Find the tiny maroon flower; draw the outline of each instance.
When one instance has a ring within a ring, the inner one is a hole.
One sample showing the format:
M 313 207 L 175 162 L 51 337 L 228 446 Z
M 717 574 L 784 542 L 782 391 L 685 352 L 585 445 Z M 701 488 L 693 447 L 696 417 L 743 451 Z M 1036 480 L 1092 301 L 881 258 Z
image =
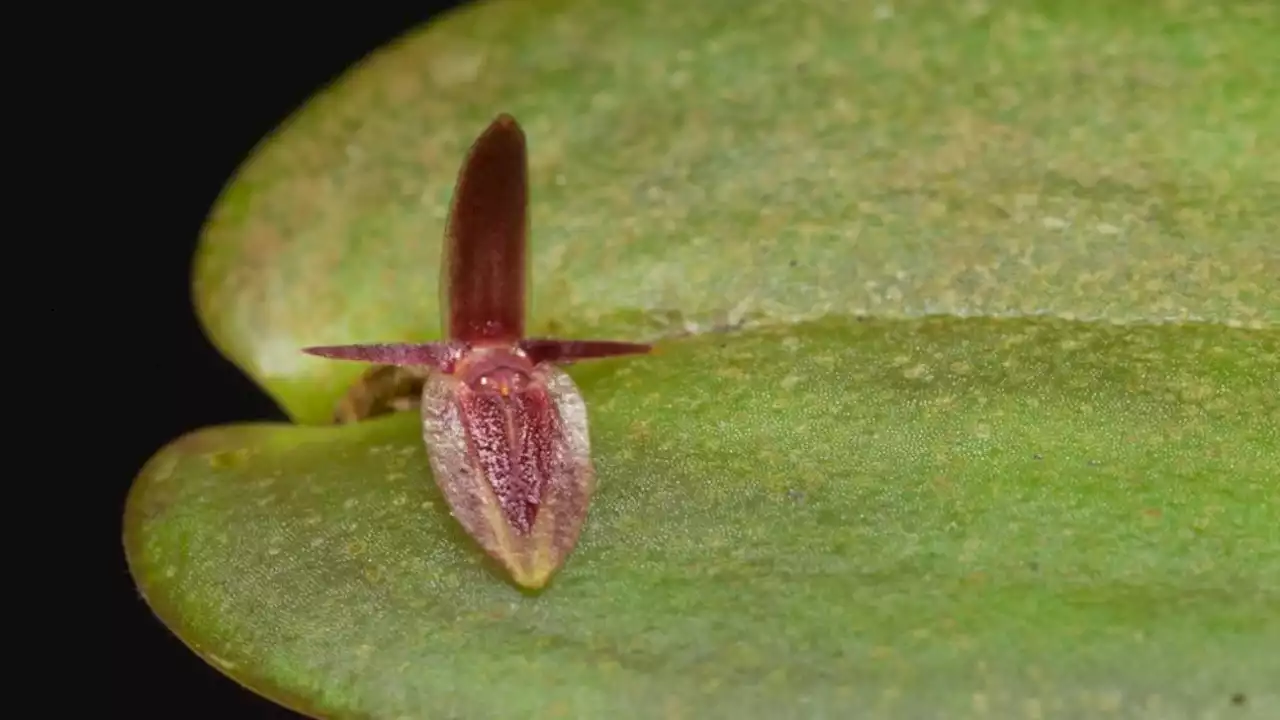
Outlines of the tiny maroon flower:
M 459 175 L 447 226 L 442 267 L 442 304 L 447 340 L 422 344 L 368 344 L 304 348 L 304 352 L 324 357 L 392 365 L 419 365 L 431 368 L 423 387 L 421 409 L 424 441 L 435 479 L 457 520 L 488 554 L 498 560 L 521 586 L 542 588 L 576 545 L 595 485 L 584 399 L 571 379 L 554 363 L 649 352 L 645 343 L 524 338 L 527 228 L 527 165 L 525 135 L 513 117 L 504 114 L 495 119 L 472 147 Z

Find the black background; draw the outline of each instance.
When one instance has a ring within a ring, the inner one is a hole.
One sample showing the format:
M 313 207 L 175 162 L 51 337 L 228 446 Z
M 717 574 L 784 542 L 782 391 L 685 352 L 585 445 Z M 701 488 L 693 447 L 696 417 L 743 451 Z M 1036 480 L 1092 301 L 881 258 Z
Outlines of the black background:
M 107 601 L 109 624 L 121 637 L 107 661 L 118 678 L 110 693 L 123 717 L 293 718 L 300 717 L 244 690 L 200 660 L 161 625 L 139 597 L 129 577 L 120 545 L 120 514 L 132 478 L 147 458 L 166 442 L 190 430 L 211 424 L 254 419 L 284 419 L 276 406 L 212 348 L 197 325 L 189 294 L 190 264 L 202 223 L 221 190 L 257 143 L 310 96 L 377 47 L 447 9 L 464 3 L 434 1 L 411 6 L 307 5 L 290 15 L 250 13 L 223 5 L 213 13 L 182 5 L 183 13 L 113 17 L 97 38 L 104 46 L 81 81 L 82 93 L 70 99 L 98 121 L 119 123 L 106 149 L 113 155 L 105 183 L 128 187 L 127 196 L 116 200 L 112 222 L 127 241 L 118 254 L 131 262 L 114 266 L 106 298 L 120 338 L 149 350 L 113 372 L 113 386 L 125 389 L 132 414 L 111 445 L 124 459 L 109 475 L 109 500 L 93 510 L 110 519 L 113 536 L 105 543 L 113 562 Z

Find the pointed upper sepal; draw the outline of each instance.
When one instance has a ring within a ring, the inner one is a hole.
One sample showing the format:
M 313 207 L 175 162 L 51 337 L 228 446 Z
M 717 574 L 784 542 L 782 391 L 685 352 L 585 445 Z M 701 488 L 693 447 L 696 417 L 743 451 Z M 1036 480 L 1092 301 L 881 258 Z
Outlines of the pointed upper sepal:
M 441 303 L 448 338 L 469 342 L 511 342 L 520 338 L 524 331 L 527 278 L 528 180 L 526 137 L 513 116 L 499 115 L 474 142 L 459 173 L 448 218 L 441 268 Z

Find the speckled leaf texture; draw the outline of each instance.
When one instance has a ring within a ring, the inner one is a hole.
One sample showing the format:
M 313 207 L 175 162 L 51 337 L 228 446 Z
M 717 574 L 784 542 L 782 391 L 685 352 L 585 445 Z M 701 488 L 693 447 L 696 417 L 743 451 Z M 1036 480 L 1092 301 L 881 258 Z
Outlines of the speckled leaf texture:
M 251 688 L 303 713 L 326 718 L 1280 718 L 1280 276 L 1280 7 L 1272 3 L 863 2 L 835 0 L 498 0 L 469 6 L 377 53 L 299 111 L 241 170 L 212 213 L 193 276 L 199 315 L 218 347 L 284 407 L 296 425 L 245 424 L 201 430 L 162 448 L 140 473 L 126 508 L 125 546 L 138 586 L 161 620 L 208 661 Z M 414 412 L 340 426 L 326 424 L 363 367 L 303 356 L 303 345 L 439 338 L 439 246 L 455 173 L 469 142 L 498 111 L 515 114 L 529 135 L 532 229 L 530 334 L 657 341 L 656 355 L 595 361 L 567 368 L 586 400 L 599 487 L 576 552 L 543 592 L 515 588 L 456 525 L 431 477 Z

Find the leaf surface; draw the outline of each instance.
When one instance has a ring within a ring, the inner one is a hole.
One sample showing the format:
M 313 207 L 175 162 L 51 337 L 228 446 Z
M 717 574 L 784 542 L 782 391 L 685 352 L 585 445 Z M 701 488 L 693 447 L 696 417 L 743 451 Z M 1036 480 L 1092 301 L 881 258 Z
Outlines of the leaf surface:
M 340 718 L 483 717 L 1277 717 L 1280 708 L 1280 466 L 1280 45 L 1280 10 L 1268 5 L 969 4 L 634 0 L 506 0 L 470 7 L 376 54 L 316 99 L 248 162 L 213 212 L 193 278 L 199 313 L 215 343 L 302 424 L 205 428 L 162 449 L 141 472 L 126 509 L 125 548 L 141 591 L 163 621 L 211 663 L 259 692 L 312 715 Z M 303 345 L 438 339 L 439 244 L 455 172 L 469 141 L 500 110 L 517 116 L 530 138 L 533 312 L 529 333 L 660 341 L 659 355 L 582 363 L 569 369 L 586 397 L 600 486 L 579 548 L 545 593 L 525 595 L 506 582 L 456 526 L 431 482 L 415 416 L 405 413 L 345 427 L 322 426 L 362 367 L 303 356 Z

